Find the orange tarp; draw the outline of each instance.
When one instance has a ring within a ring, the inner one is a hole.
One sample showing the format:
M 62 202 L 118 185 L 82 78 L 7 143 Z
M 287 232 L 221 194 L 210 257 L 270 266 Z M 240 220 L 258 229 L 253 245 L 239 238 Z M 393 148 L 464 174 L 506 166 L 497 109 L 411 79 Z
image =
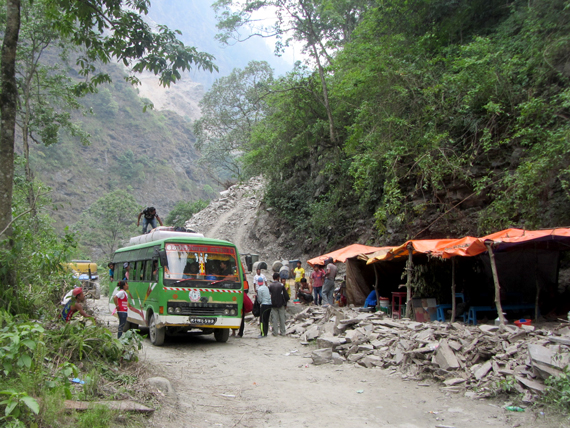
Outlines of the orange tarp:
M 312 266 L 315 265 L 322 265 L 327 258 L 332 257 L 335 262 L 345 263 L 346 259 L 350 258 L 355 257 L 361 254 L 367 254 L 372 253 L 376 251 L 381 250 L 381 247 L 374 247 L 358 244 L 353 244 L 348 246 L 332 252 L 310 259 L 307 263 Z M 391 247 L 385 247 L 388 248 L 393 248 Z
M 469 257 L 478 255 L 487 251 L 485 244 L 486 241 L 492 241 L 495 248 L 502 249 L 519 244 L 533 241 L 538 242 L 563 242 L 570 245 L 570 228 L 552 229 L 532 231 L 520 229 L 508 229 L 491 234 L 480 238 L 470 237 L 455 239 L 411 240 L 400 246 L 387 251 L 378 251 L 368 256 L 367 264 L 383 261 L 408 258 L 408 245 L 412 246 L 412 254 L 425 254 L 442 258 L 449 258 L 457 256 Z

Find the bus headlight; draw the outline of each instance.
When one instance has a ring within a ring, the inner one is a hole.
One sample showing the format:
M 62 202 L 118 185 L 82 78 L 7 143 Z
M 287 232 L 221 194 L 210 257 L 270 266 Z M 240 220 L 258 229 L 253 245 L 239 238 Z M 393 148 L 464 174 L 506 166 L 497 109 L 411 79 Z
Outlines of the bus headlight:
M 236 315 L 236 310 L 234 309 L 233 308 L 230 312 L 231 315 Z
M 229 309 L 225 309 L 224 311 L 224 315 L 229 315 L 230 314 L 230 310 Z
M 172 307 L 168 307 L 167 312 L 170 314 L 174 313 L 174 308 Z
M 179 314 L 180 312 L 181 314 L 181 309 L 180 307 L 176 307 L 175 309 L 175 313 Z

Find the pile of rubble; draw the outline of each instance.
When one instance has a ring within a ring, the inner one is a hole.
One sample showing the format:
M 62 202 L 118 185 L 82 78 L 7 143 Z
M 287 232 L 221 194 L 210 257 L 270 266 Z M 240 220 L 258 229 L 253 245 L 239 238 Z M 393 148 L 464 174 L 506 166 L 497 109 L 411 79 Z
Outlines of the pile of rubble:
M 315 341 L 319 349 L 312 352 L 313 363 L 354 363 L 366 367 L 392 368 L 402 373 L 403 379 L 420 380 L 429 377 L 443 381 L 445 390 L 456 392 L 467 391 L 466 396 L 483 397 L 494 395 L 499 389 L 513 389 L 524 394 L 523 402 L 533 402 L 537 395 L 544 391 L 544 378 L 558 374 L 570 363 L 570 328 L 561 326 L 557 331 L 537 329 L 533 326 L 518 327 L 511 325 L 500 327 L 488 325 L 469 326 L 459 323 L 424 323 L 386 318 L 383 313 L 364 313 L 348 308 L 331 308 L 308 307 L 289 321 L 287 334 L 301 338 L 303 345 Z

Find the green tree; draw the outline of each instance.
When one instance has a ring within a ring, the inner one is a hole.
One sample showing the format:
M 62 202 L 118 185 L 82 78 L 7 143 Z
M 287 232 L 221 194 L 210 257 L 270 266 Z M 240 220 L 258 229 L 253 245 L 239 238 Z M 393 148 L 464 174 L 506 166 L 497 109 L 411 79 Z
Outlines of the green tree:
M 218 79 L 200 102 L 202 117 L 194 124 L 194 130 L 197 140 L 196 146 L 201 152 L 203 162 L 213 166 L 219 177 L 228 172 L 237 179 L 242 179 L 242 167 L 240 158 L 250 140 L 254 126 L 265 116 L 265 98 L 268 93 L 273 77 L 273 71 L 267 62 L 252 61 L 243 69 L 234 69 L 230 75 Z
M 108 193 L 100 198 L 88 209 L 83 213 L 76 227 L 79 235 L 81 243 L 92 248 L 97 248 L 101 250 L 106 258 L 110 259 L 116 250 L 122 246 L 129 237 L 136 235 L 137 228 L 136 223 L 137 216 L 143 208 L 137 204 L 133 196 L 127 191 L 119 189 L 112 192 Z
M 67 47 L 54 28 L 55 23 L 46 13 L 46 2 L 39 0 L 32 3 L 24 2 L 22 6 L 21 27 L 20 31 L 21 41 L 18 45 L 16 74 L 18 86 L 18 102 L 17 125 L 21 129 L 26 176 L 30 190 L 29 199 L 33 217 L 36 211 L 34 207 L 35 196 L 33 192 L 33 172 L 31 168 L 29 154 L 30 140 L 47 146 L 56 143 L 62 129 L 79 138 L 83 144 L 87 144 L 88 136 L 79 126 L 70 119 L 70 110 L 81 108 L 76 98 L 81 95 L 76 89 L 66 70 L 57 63 L 50 65 L 43 61 L 44 53 L 50 49 L 58 51 L 59 60 L 65 63 L 67 59 Z
M 228 43 L 232 40 L 242 41 L 254 36 L 277 37 L 276 51 L 278 55 L 293 39 L 303 44 L 303 52 L 309 55 L 317 69 L 322 89 L 319 98 L 325 108 L 329 124 L 329 134 L 331 142 L 335 143 L 337 139 L 332 107 L 330 101 L 326 66 L 332 64 L 333 52 L 347 42 L 363 14 L 374 2 L 362 0 L 248 0 L 244 1 L 228 0 L 217 0 L 213 6 L 218 16 L 218 28 L 222 31 L 217 38 L 224 43 Z M 269 10 L 275 13 L 276 20 L 268 26 L 253 15 L 261 10 Z M 252 32 L 246 36 L 242 36 L 240 30 L 245 27 Z
M 204 200 L 200 200 L 193 202 L 189 202 L 181 201 L 177 202 L 173 209 L 170 211 L 165 220 L 165 224 L 168 225 L 178 227 L 184 227 L 187 220 L 189 220 L 192 216 L 194 214 L 206 208 L 209 202 Z
M 110 81 L 110 77 L 103 73 L 96 73 L 95 61 L 107 63 L 114 58 L 132 68 L 133 73 L 148 70 L 159 76 L 161 84 L 167 86 L 180 78 L 180 73 L 194 66 L 212 71 L 216 69 L 211 55 L 197 51 L 195 47 L 188 47 L 176 38 L 177 33 L 160 24 L 154 32 L 141 16 L 147 13 L 150 2 L 145 0 L 46 0 L 46 15 L 52 17 L 60 34 L 85 49 L 76 62 L 80 67 L 80 73 L 87 79 L 76 86 L 76 91 L 94 90 L 97 84 Z M 0 73 L 0 114 L 2 118 L 0 129 L 0 203 L 0 237 L 9 238 L 11 234 L 15 131 L 17 111 L 18 88 L 16 78 L 17 49 L 20 35 L 22 0 L 6 0 L 6 26 L 3 36 Z M 139 80 L 132 74 L 126 78 L 134 84 Z M 13 284 L 13 274 L 6 281 Z

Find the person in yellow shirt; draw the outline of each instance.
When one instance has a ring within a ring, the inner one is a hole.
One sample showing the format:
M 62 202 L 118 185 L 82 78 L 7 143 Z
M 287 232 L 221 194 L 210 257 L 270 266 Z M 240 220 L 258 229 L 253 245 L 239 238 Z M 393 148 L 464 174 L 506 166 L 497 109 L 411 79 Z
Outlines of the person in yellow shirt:
M 306 277 L 305 276 L 305 271 L 302 267 L 302 265 L 300 261 L 297 262 L 297 267 L 293 270 L 295 277 L 295 296 L 297 296 L 300 288 L 301 286 L 301 279 Z

